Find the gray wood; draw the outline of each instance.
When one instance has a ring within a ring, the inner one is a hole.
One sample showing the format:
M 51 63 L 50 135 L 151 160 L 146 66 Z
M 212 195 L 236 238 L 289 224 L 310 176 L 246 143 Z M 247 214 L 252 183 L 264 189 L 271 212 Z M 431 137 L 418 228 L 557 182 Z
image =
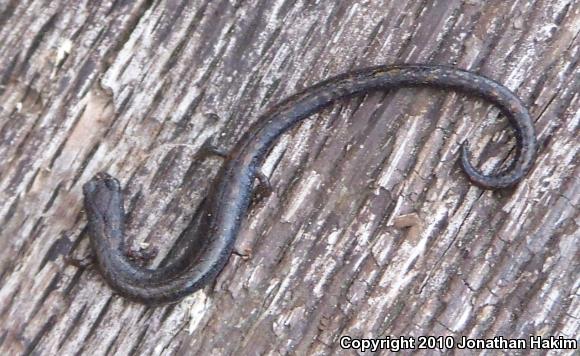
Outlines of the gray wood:
M 325 354 L 339 351 L 339 336 L 367 337 L 437 335 L 516 338 L 531 335 L 578 337 L 580 314 L 578 253 L 580 170 L 578 162 L 580 3 L 574 0 L 519 1 L 232 1 L 80 1 L 0 0 L 0 354 L 267 354 Z M 151 309 L 115 296 L 93 267 L 79 268 L 65 262 L 68 255 L 79 258 L 89 254 L 80 186 L 101 169 L 118 177 L 126 188 L 129 233 L 135 246 L 157 245 L 161 251 L 157 264 L 185 229 L 205 195 L 221 161 L 194 157 L 206 140 L 227 151 L 267 107 L 302 88 L 352 68 L 395 62 L 441 63 L 477 71 L 506 85 L 521 97 L 534 117 L 541 149 L 534 170 L 516 189 L 500 192 L 483 191 L 468 182 L 457 163 L 459 145 L 469 138 L 474 156 L 488 172 L 508 162 L 514 139 L 499 111 L 474 98 L 431 90 L 404 89 L 341 102 L 281 137 L 263 166 L 275 192 L 250 210 L 238 239 L 236 251 L 214 284 L 175 305 Z

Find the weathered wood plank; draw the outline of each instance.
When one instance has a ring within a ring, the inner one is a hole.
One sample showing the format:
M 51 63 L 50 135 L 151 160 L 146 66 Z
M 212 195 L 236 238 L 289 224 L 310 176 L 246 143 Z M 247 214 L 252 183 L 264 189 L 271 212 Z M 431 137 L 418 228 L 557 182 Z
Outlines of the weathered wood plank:
M 0 232 L 0 352 L 12 354 L 138 353 L 142 354 L 339 353 L 339 336 L 446 335 L 525 337 L 531 335 L 578 337 L 580 315 L 578 258 L 580 169 L 578 164 L 580 5 L 576 0 L 516 1 L 352 1 L 348 2 L 266 1 L 77 1 L 0 1 Z M 185 229 L 202 200 L 220 161 L 196 159 L 195 153 L 206 140 L 228 150 L 267 107 L 307 85 L 352 68 L 397 61 L 451 64 L 495 78 L 521 96 L 535 119 L 541 150 L 536 166 L 528 178 L 514 190 L 490 193 L 470 185 L 456 163 L 459 145 L 467 139 L 485 171 L 495 169 L 508 162 L 513 139 L 498 111 L 473 98 L 430 90 L 402 90 L 343 101 L 282 137 L 270 154 L 264 167 L 276 190 L 272 196 L 253 207 L 242 228 L 235 253 L 214 284 L 173 306 L 150 309 L 115 296 L 94 268 L 79 269 L 66 263 L 64 257 L 89 254 L 80 186 L 101 169 L 118 177 L 126 188 L 129 233 L 139 242 L 160 246 L 162 258 Z

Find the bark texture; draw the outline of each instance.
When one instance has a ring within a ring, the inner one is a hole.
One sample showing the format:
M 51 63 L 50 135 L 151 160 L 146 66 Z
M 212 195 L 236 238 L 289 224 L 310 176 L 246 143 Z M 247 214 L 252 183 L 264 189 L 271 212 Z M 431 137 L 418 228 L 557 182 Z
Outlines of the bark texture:
M 579 97 L 580 4 L 577 0 L 297 1 L 238 0 L 94 1 L 0 0 L 0 354 L 145 354 L 353 354 L 339 349 L 339 336 L 367 337 L 437 335 L 514 338 L 535 335 L 578 338 L 580 325 L 579 266 L 580 228 Z M 275 189 L 270 197 L 254 205 L 243 223 L 235 253 L 214 283 L 176 305 L 150 309 L 114 295 L 94 267 L 79 268 L 65 262 L 68 255 L 78 258 L 89 254 L 80 188 L 96 171 L 107 170 L 125 185 L 128 228 L 134 246 L 148 244 L 160 247 L 159 262 L 188 225 L 204 197 L 221 161 L 195 157 L 206 141 L 228 150 L 267 107 L 308 85 L 344 71 L 369 65 L 406 62 L 447 64 L 475 71 L 499 81 L 522 97 L 534 118 L 541 150 L 534 170 L 517 188 L 499 192 L 483 191 L 468 182 L 457 163 L 459 145 L 469 138 L 472 153 L 486 172 L 508 163 L 515 139 L 497 109 L 471 97 L 432 90 L 405 89 L 341 102 L 281 137 L 263 166 Z

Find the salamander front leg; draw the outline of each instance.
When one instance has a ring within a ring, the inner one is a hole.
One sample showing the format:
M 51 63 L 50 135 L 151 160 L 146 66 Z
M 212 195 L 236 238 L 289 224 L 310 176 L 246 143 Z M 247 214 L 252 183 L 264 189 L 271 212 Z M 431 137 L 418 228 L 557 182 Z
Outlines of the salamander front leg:
M 140 266 L 146 266 L 150 264 L 150 262 L 154 260 L 160 250 L 156 247 L 152 246 L 148 246 L 146 247 L 142 247 L 136 248 L 130 247 L 126 249 L 125 254 L 126 257 Z
M 205 159 L 206 158 L 216 157 L 218 158 L 225 159 L 228 157 L 228 153 L 222 149 L 221 149 L 206 141 L 202 146 L 197 154 L 199 158 Z
M 272 194 L 273 189 L 268 177 L 261 171 L 256 172 L 256 177 L 258 181 L 258 184 L 254 191 L 253 202 L 258 203 Z
M 65 264 L 74 266 L 75 267 L 79 269 L 84 269 L 94 264 L 95 260 L 95 256 L 94 255 L 90 253 L 82 257 L 76 257 L 69 254 L 69 255 L 64 256 L 64 260 Z

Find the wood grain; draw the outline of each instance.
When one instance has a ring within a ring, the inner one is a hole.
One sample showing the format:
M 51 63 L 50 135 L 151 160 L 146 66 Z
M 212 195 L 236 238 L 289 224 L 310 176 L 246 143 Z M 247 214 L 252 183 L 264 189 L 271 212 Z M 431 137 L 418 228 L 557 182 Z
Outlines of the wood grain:
M 367 337 L 437 335 L 514 338 L 535 335 L 578 338 L 580 326 L 579 269 L 580 216 L 579 113 L 580 4 L 577 0 L 515 1 L 288 1 L 242 0 L 90 1 L 0 0 L 0 354 L 306 354 L 353 353 L 339 349 L 339 336 Z M 522 98 L 534 118 L 540 145 L 538 161 L 528 178 L 514 189 L 499 192 L 483 191 L 468 182 L 457 163 L 459 145 L 468 138 L 473 155 L 485 171 L 499 169 L 509 161 L 514 139 L 499 111 L 474 98 L 432 90 L 405 89 L 341 102 L 281 137 L 263 167 L 276 190 L 269 198 L 254 205 L 243 224 L 234 255 L 214 283 L 176 305 L 150 309 L 115 296 L 93 267 L 79 268 L 67 263 L 67 256 L 82 257 L 89 254 L 80 186 L 101 169 L 119 178 L 125 187 L 128 228 L 134 246 L 155 245 L 161 249 L 157 264 L 189 226 L 221 162 L 195 156 L 205 141 L 229 150 L 262 111 L 285 97 L 334 74 L 369 65 L 402 62 L 449 64 L 481 73 L 504 84 Z

